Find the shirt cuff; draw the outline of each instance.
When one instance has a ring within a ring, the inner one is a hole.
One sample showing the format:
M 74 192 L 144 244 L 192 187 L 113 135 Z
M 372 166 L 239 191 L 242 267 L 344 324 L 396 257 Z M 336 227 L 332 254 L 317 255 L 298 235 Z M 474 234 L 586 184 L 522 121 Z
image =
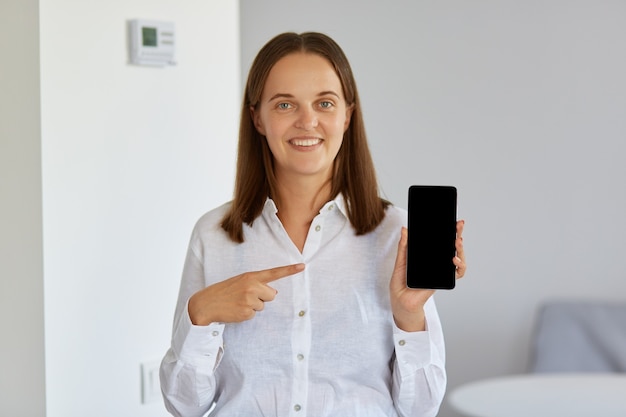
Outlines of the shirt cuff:
M 401 370 L 403 375 L 406 376 L 413 374 L 418 370 L 424 368 L 432 362 L 431 351 L 431 342 L 430 333 L 427 331 L 411 332 L 407 332 L 400 329 L 394 323 L 393 328 L 393 336 L 397 363 Z
M 215 369 L 219 363 L 223 350 L 223 334 L 225 325 L 222 323 L 212 323 L 206 326 L 197 326 L 192 323 L 188 311 L 188 305 L 186 305 L 180 317 L 173 335 L 172 342 L 172 347 L 180 361 L 196 366 L 208 366 L 208 369 Z

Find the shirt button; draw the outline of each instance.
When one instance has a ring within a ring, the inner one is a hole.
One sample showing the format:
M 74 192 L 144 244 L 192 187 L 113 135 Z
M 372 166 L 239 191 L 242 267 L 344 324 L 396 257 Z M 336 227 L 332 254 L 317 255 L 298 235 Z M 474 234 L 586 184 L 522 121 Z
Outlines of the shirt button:
M 298 404 L 297 403 L 294 407 L 294 410 L 297 412 L 301 410 L 301 406 Z
M 303 317 L 305 315 L 305 311 L 303 310 L 301 310 L 298 314 L 299 317 Z
M 406 343 L 406 341 L 405 340 L 401 340 L 398 342 L 400 346 L 404 346 Z
M 318 224 L 315 228 L 315 231 L 318 232 L 321 230 L 321 226 L 319 225 Z
M 301 361 L 304 359 L 304 355 L 302 354 L 298 354 L 297 357 L 298 360 Z
M 329 211 L 334 209 L 334 205 L 331 204 L 328 208 Z
M 219 335 L 219 331 L 213 331 L 212 334 L 212 336 L 217 337 Z

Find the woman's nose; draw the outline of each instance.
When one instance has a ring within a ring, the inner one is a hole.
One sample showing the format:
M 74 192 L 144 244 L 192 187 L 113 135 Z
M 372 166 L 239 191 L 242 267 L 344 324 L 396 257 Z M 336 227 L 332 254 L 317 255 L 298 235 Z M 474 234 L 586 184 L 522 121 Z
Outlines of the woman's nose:
M 318 126 L 318 120 L 316 112 L 312 109 L 308 108 L 300 108 L 298 116 L 296 123 L 296 127 L 306 130 L 310 130 Z

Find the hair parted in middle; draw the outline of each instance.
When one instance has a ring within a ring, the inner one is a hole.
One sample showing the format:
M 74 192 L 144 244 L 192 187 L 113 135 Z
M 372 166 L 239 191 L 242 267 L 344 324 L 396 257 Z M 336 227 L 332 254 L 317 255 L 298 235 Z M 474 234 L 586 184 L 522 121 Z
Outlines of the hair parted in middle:
M 341 147 L 335 159 L 331 190 L 331 199 L 342 193 L 346 201 L 348 217 L 357 235 L 365 234 L 375 229 L 385 216 L 385 209 L 390 203 L 380 197 L 374 165 L 368 146 L 359 98 L 352 70 L 345 54 L 336 42 L 325 34 L 314 32 L 296 33 L 288 32 L 276 36 L 262 47 L 252 64 L 248 77 L 241 110 L 238 150 L 234 196 L 229 210 L 222 220 L 222 227 L 234 242 L 244 242 L 243 223 L 251 225 L 261 213 L 266 200 L 276 194 L 276 180 L 272 154 L 265 138 L 256 130 L 250 109 L 258 108 L 265 84 L 271 69 L 281 58 L 294 53 L 305 53 L 316 54 L 328 60 L 334 69 L 341 83 L 347 106 L 353 106 L 351 120 L 344 134 Z

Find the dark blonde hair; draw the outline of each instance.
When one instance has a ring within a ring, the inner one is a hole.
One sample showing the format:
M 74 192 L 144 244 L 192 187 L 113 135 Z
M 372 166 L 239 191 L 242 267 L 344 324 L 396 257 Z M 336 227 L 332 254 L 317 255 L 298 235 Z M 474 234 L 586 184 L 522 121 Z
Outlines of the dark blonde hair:
M 335 159 L 331 190 L 332 199 L 342 192 L 346 201 L 348 217 L 357 235 L 363 235 L 375 229 L 384 218 L 386 208 L 390 203 L 379 196 L 378 185 L 372 158 L 368 146 L 357 89 L 350 65 L 344 53 L 335 41 L 326 35 L 314 32 L 300 33 L 283 33 L 270 40 L 259 52 L 251 66 L 242 103 L 234 197 L 230 208 L 222 220 L 222 227 L 234 242 L 243 242 L 243 222 L 251 226 L 261 213 L 267 198 L 275 195 L 276 183 L 273 166 L 273 158 L 266 140 L 256 129 L 250 111 L 251 107 L 258 108 L 263 89 L 271 69 L 282 58 L 289 54 L 302 52 L 316 54 L 328 60 L 334 68 L 340 80 L 347 106 L 353 106 L 350 123 L 344 135 L 342 145 Z

